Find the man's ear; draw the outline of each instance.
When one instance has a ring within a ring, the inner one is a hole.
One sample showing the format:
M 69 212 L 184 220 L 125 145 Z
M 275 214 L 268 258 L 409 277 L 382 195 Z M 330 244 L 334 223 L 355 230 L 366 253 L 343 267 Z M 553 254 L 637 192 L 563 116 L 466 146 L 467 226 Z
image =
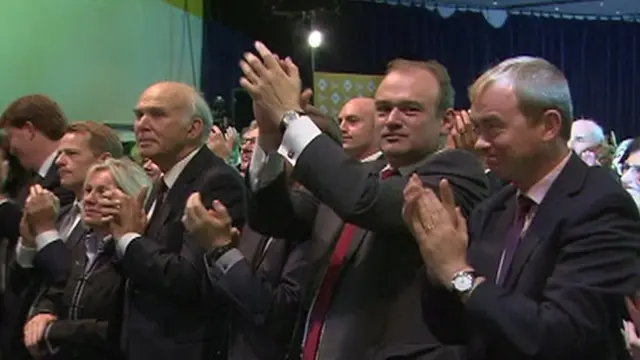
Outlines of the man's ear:
M 446 110 L 442 119 L 442 124 L 441 129 L 440 131 L 441 135 L 447 135 L 450 133 L 454 126 L 456 119 L 456 111 L 452 108 L 450 108 Z

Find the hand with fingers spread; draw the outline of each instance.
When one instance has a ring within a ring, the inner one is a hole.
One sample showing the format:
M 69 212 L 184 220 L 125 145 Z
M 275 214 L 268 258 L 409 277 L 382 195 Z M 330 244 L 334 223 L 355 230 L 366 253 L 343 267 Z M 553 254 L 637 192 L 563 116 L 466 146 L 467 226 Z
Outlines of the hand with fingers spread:
M 225 207 L 220 201 L 216 200 L 213 202 L 211 210 L 206 209 L 202 202 L 200 193 L 195 192 L 188 199 L 185 208 L 184 215 L 182 219 L 185 228 L 193 235 L 200 245 L 208 251 L 233 243 L 239 237 L 239 231 L 234 227 L 232 227 L 232 220 Z
M 57 317 L 54 315 L 46 313 L 38 314 L 28 320 L 24 328 L 24 344 L 31 355 L 35 358 L 40 358 L 42 355 L 39 346 L 44 337 L 45 331 L 48 325 L 52 322 L 56 321 Z
M 218 126 L 214 125 L 209 136 L 208 141 L 209 148 L 218 156 L 222 159 L 226 161 L 230 158 L 233 152 L 233 142 L 230 144 L 228 140 Z
M 146 228 L 147 222 L 147 218 L 144 205 L 148 189 L 144 186 L 135 198 L 127 195 L 119 189 L 112 189 L 105 192 L 102 196 L 98 203 L 104 222 L 108 222 L 111 233 L 115 239 L 120 239 L 124 234 L 131 233 L 143 234 Z
M 240 61 L 240 66 L 244 76 L 240 80 L 240 85 L 249 92 L 256 106 L 261 107 L 264 113 L 261 117 L 256 117 L 260 127 L 261 134 L 276 134 L 279 130 L 279 124 L 286 111 L 303 111 L 300 105 L 301 81 L 298 68 L 289 57 L 281 60 L 260 42 L 256 42 L 255 47 L 259 57 L 251 53 L 246 53 L 244 59 Z
M 477 141 L 477 135 L 470 117 L 468 111 L 464 110 L 456 111 L 455 119 L 450 134 L 455 148 L 471 151 L 475 151 L 475 145 Z
M 47 231 L 56 229 L 56 221 L 59 210 L 59 200 L 53 193 L 39 185 L 35 185 L 30 187 L 30 193 L 25 203 L 24 213 L 29 227 L 35 236 Z
M 441 201 L 431 189 L 423 187 L 418 176 L 414 174 L 405 188 L 405 206 L 403 210 L 404 217 L 417 240 L 423 259 L 431 274 L 437 278 L 441 284 L 448 286 L 456 273 L 470 268 L 467 262 L 467 254 L 468 238 L 466 220 L 455 203 L 453 191 L 448 181 L 444 178 L 439 185 Z

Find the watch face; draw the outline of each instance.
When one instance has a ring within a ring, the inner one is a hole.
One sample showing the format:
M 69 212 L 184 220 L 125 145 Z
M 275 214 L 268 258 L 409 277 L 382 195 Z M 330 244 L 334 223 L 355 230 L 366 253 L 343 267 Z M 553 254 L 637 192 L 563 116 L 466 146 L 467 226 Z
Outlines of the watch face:
M 453 282 L 453 286 L 456 291 L 462 292 L 470 290 L 473 286 L 473 282 L 474 280 L 472 275 L 467 273 L 466 273 L 458 275 L 454 278 Z

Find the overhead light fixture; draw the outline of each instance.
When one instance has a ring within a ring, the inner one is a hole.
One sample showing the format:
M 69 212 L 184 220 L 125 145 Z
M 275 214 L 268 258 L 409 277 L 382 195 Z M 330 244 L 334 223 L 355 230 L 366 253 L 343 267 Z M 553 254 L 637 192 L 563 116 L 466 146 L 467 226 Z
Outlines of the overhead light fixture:
M 323 33 L 317 30 L 312 30 L 309 34 L 307 40 L 309 46 L 314 49 L 320 47 L 322 43 L 323 39 Z

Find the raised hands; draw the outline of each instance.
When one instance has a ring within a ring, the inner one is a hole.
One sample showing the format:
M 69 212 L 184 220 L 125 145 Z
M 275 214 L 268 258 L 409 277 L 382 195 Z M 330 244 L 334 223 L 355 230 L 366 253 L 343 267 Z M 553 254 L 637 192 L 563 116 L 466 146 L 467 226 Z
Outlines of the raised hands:
M 437 196 L 431 189 L 424 187 L 419 177 L 414 174 L 410 179 L 404 191 L 405 203 L 403 210 L 403 216 L 414 235 L 419 246 L 422 257 L 431 274 L 444 285 L 448 285 L 456 273 L 469 267 L 466 260 L 468 240 L 466 221 L 456 204 L 451 186 L 446 179 L 440 180 L 439 189 L 442 201 Z
M 147 222 L 147 218 L 145 210 L 145 201 L 148 191 L 147 187 L 143 187 L 137 196 L 133 197 L 126 194 L 118 189 L 107 190 L 99 201 L 99 204 L 104 221 L 109 223 L 110 232 L 116 240 L 128 233 L 132 233 L 143 234 L 146 228 Z
M 33 236 L 43 233 L 43 232 L 56 229 L 56 220 L 60 209 L 58 198 L 51 192 L 39 185 L 35 185 L 30 187 L 30 193 L 25 203 L 23 220 L 25 221 Z
M 193 235 L 200 245 L 208 251 L 224 246 L 231 243 L 239 237 L 239 231 L 234 227 L 232 227 L 232 220 L 225 207 L 220 201 L 215 200 L 212 205 L 213 209 L 210 210 L 206 209 L 202 202 L 201 195 L 196 192 L 189 197 L 186 204 L 184 214 L 182 221 L 186 229 Z
M 256 42 L 255 46 L 258 56 L 251 53 L 245 53 L 244 59 L 240 61 L 240 66 L 244 76 L 240 80 L 241 86 L 247 90 L 251 96 L 255 105 L 261 109 L 263 116 L 255 115 L 262 133 L 277 133 L 279 129 L 279 123 L 285 112 L 290 110 L 303 111 L 300 103 L 301 81 L 298 68 L 289 57 L 282 60 L 274 54 L 261 42 Z

